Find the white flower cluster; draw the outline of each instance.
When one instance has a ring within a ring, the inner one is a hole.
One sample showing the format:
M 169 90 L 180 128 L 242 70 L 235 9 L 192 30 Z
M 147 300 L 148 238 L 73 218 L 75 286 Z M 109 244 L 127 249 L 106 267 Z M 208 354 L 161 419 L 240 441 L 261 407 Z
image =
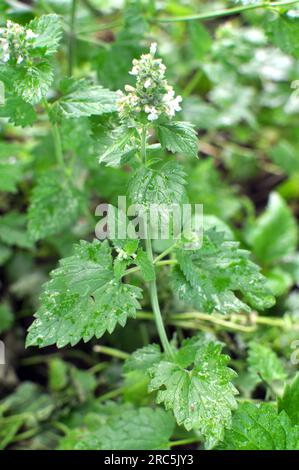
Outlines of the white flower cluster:
M 32 43 L 32 40 L 36 38 L 37 36 L 31 29 L 27 29 L 21 25 L 8 20 L 5 28 L 0 28 L 0 62 L 5 62 L 13 61 L 17 64 L 21 64 L 28 56 L 29 47 Z
M 126 260 L 132 259 L 131 260 L 135 259 L 137 255 L 134 253 L 128 253 L 124 250 L 118 247 L 116 247 L 116 252 L 118 253 L 117 258 L 117 259 L 121 261 Z
M 182 100 L 181 96 L 176 96 L 172 86 L 168 85 L 165 75 L 166 68 L 161 59 L 156 59 L 155 55 L 158 44 L 154 43 L 150 45 L 150 53 L 142 55 L 139 60 L 133 59 L 133 68 L 129 73 L 137 78 L 135 87 L 128 85 L 125 86 L 125 93 L 118 89 L 118 95 L 117 106 L 121 119 L 126 120 L 140 120 L 143 114 L 149 122 L 156 120 L 162 115 L 172 118 L 177 111 L 181 110 L 180 104 Z

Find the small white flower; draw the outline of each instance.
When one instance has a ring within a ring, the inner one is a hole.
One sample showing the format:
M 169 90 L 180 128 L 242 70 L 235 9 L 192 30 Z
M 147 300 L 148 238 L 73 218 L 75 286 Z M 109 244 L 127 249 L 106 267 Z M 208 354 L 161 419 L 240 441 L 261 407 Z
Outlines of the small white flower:
M 131 104 L 134 106 L 136 106 L 138 103 L 138 97 L 134 94 L 132 94 L 130 100 Z
M 7 40 L 5 39 L 0 38 L 0 47 L 2 47 L 2 49 L 4 52 L 8 52 L 9 48 L 9 44 Z
M 156 113 L 152 113 L 148 115 L 148 119 L 149 121 L 153 121 L 158 119 L 158 115 Z
M 116 247 L 116 250 L 118 254 L 117 258 L 121 261 L 124 260 L 129 259 L 129 256 L 123 249 Z
M 154 108 L 156 107 L 152 107 L 151 106 L 150 111 L 148 115 L 148 119 L 149 121 L 153 121 L 158 119 L 158 114 L 156 109 Z
M 130 71 L 129 72 L 130 75 L 136 75 L 134 76 L 138 75 L 139 71 L 139 67 L 137 66 L 133 66 L 132 70 Z
M 3 62 L 8 62 L 10 59 L 10 54 L 9 53 L 5 53 L 2 58 Z
M 175 91 L 167 82 L 165 75 L 166 68 L 161 59 L 154 57 L 157 49 L 157 44 L 153 43 L 150 47 L 150 53 L 141 55 L 140 60 L 134 59 L 132 63 L 132 68 L 129 73 L 136 76 L 135 83 L 135 87 L 128 85 L 125 86 L 125 93 L 118 92 L 117 107 L 119 111 L 121 120 L 131 120 L 133 122 L 139 119 L 139 113 L 146 112 L 148 121 L 155 121 L 161 116 L 173 117 L 181 108 L 179 104 L 182 100 L 181 96 L 175 97 Z
M 168 112 L 169 116 L 173 117 L 176 114 L 174 113 L 181 110 L 181 105 L 180 107 L 179 103 L 182 102 L 182 98 L 179 94 L 178 96 L 168 103 Z
M 157 43 L 155 42 L 151 44 L 150 47 L 150 54 L 155 55 L 155 54 L 157 50 Z
M 38 35 L 35 33 L 30 29 L 29 28 L 26 32 L 26 39 L 35 39 Z
M 130 85 L 126 84 L 125 87 L 125 91 L 130 92 L 130 93 L 135 91 L 135 88 Z
M 166 68 L 165 64 L 164 64 L 161 62 L 160 61 L 159 68 L 159 69 L 163 76 L 164 74 L 165 70 L 166 72 Z
M 23 61 L 23 57 L 22 56 L 18 56 L 17 60 L 17 64 L 21 64 Z

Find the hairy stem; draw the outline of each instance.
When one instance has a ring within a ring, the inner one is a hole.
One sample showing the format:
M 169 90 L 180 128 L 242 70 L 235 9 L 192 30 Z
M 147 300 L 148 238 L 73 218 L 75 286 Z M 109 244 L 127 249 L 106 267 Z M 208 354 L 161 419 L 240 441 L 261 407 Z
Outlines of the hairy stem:
M 173 352 L 167 337 L 166 331 L 164 325 L 163 319 L 161 313 L 159 304 L 157 291 L 156 280 L 154 280 L 149 283 L 151 303 L 152 305 L 155 321 L 161 342 L 164 350 L 168 356 L 173 357 Z M 149 258 L 153 263 L 153 255 L 150 235 L 149 233 L 146 242 L 146 250 Z
M 160 309 L 156 284 L 156 280 L 152 280 L 149 284 L 151 303 L 158 332 L 161 343 L 165 352 L 169 357 L 173 357 L 173 352 L 170 344 L 168 340 L 163 320 Z M 146 246 L 146 251 L 150 261 L 154 264 L 153 252 L 152 247 L 150 229 L 150 224 L 147 224 L 146 231 L 146 238 L 145 242 Z M 147 134 L 147 130 L 146 126 L 143 126 L 141 134 L 141 147 L 140 152 L 143 163 L 146 163 L 146 154 Z
M 260 8 L 275 8 L 287 6 L 298 3 L 299 0 L 288 0 L 290 1 L 270 2 L 264 2 L 256 4 L 252 4 L 215 11 L 199 14 L 192 15 L 181 17 L 164 17 L 156 19 L 155 21 L 163 23 L 170 22 L 177 22 L 199 20 L 206 20 L 213 19 L 221 17 L 233 15 L 241 13 L 245 11 L 252 10 Z

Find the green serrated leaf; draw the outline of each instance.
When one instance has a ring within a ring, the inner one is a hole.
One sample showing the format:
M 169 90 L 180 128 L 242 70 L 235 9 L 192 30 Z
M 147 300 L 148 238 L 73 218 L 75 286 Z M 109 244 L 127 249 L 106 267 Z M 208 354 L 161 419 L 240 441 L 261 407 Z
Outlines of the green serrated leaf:
M 44 15 L 31 21 L 28 26 L 37 36 L 33 42 L 33 48 L 42 48 L 44 56 L 49 56 L 53 54 L 58 50 L 60 41 L 62 37 L 62 21 L 60 16 L 55 14 L 47 14 L 49 15 Z
M 141 167 L 133 176 L 130 182 L 128 191 L 129 197 L 132 203 L 145 205 L 152 204 L 166 204 L 170 205 L 175 203 L 180 204 L 185 201 L 186 197 L 185 188 L 185 174 L 181 166 L 176 162 L 172 161 L 168 161 L 158 168 Z
M 137 265 L 138 266 L 139 266 L 143 277 L 146 282 L 154 281 L 155 277 L 155 270 L 153 264 L 146 253 L 146 252 L 141 249 L 139 249 L 137 253 L 137 256 L 135 261 Z
M 42 305 L 35 315 L 36 319 L 29 329 L 27 340 L 27 346 L 37 345 L 41 347 L 56 343 L 59 348 L 67 344 L 76 345 L 82 338 L 86 343 L 95 335 L 98 339 L 107 331 L 112 334 L 117 324 L 124 326 L 128 317 L 136 317 L 136 310 L 140 308 L 138 300 L 141 296 L 141 290 L 137 287 L 121 283 L 115 280 L 113 272 L 111 250 L 107 242 L 101 243 L 95 239 L 92 243 L 82 242 L 75 246 L 75 255 L 61 260 L 60 267 L 51 273 L 52 280 L 45 284 L 41 300 Z
M 290 419 L 293 425 L 299 425 L 299 374 L 297 374 L 291 383 L 286 385 L 283 396 L 278 398 L 278 406 L 279 412 L 285 411 Z
M 260 274 L 260 268 L 249 259 L 250 253 L 239 248 L 239 243 L 225 240 L 225 234 L 211 229 L 204 233 L 203 246 L 197 251 L 179 249 L 175 252 L 180 266 L 174 268 L 172 275 L 172 284 L 174 292 L 186 303 L 194 306 L 201 311 L 208 312 L 230 313 L 244 311 L 250 312 L 252 307 L 258 309 L 270 308 L 274 303 L 274 298 L 268 290 L 265 277 Z M 242 301 L 236 294 L 242 293 Z
M 6 92 L 5 97 L 5 104 L 0 106 L 0 117 L 4 117 L 9 119 L 9 122 L 11 122 L 17 126 L 21 126 L 23 127 L 32 125 L 36 119 L 36 114 L 34 109 L 29 103 L 25 102 L 22 98 Z
M 153 410 L 152 408 L 144 408 L 128 410 L 123 412 L 117 416 L 117 415 L 107 424 L 88 436 L 84 437 L 74 448 L 80 450 L 150 450 L 169 449 L 170 445 L 170 438 L 174 429 L 174 422 L 172 416 L 159 409 Z
M 113 92 L 98 85 L 94 85 L 90 81 L 83 79 L 78 80 L 71 78 L 67 78 L 61 84 L 61 88 L 62 96 L 54 103 L 51 111 L 53 116 L 56 118 L 62 117 L 69 118 L 78 118 L 83 116 L 100 115 L 116 111 L 116 94 Z
M 23 67 L 16 71 L 16 78 L 13 84 L 14 89 L 17 94 L 26 102 L 32 105 L 36 104 L 41 101 L 41 99 L 45 97 L 51 85 L 53 78 L 53 71 L 51 66 L 47 61 L 43 61 L 27 67 Z
M 48 237 L 54 234 L 62 232 L 66 228 L 71 226 L 76 221 L 86 202 L 83 194 L 76 188 L 72 184 L 72 183 L 63 176 L 60 171 L 53 170 L 44 174 L 39 178 L 37 186 L 33 190 L 30 200 L 30 204 L 28 212 L 28 230 L 33 240 L 37 240 Z
M 299 426 L 292 426 L 290 419 L 284 411 L 277 415 L 276 407 L 270 404 L 264 403 L 257 405 L 250 403 L 242 403 L 234 414 L 231 429 L 226 431 L 223 442 L 219 449 L 228 450 L 299 450 Z
M 179 351 L 175 354 L 174 359 L 166 358 L 157 363 L 150 369 L 151 381 L 149 387 L 149 391 L 157 391 L 157 403 L 164 403 L 166 410 L 172 409 L 178 425 L 184 425 L 187 430 L 195 429 L 201 435 L 207 448 L 212 448 L 223 437 L 224 429 L 231 425 L 231 410 L 236 408 L 237 404 L 234 396 L 237 392 L 231 382 L 236 373 L 227 367 L 230 358 L 220 353 L 222 348 L 220 344 L 199 336 L 185 341 Z
M 196 131 L 192 125 L 186 122 L 177 122 L 173 122 L 165 123 L 158 125 L 158 136 L 162 146 L 173 153 L 180 153 L 184 156 L 191 157 L 197 157 L 198 149 L 198 143 Z
M 274 45 L 278 47 L 284 52 L 292 55 L 297 58 L 299 58 L 299 28 L 298 30 L 299 21 L 298 17 L 292 17 L 287 14 L 281 14 L 277 13 L 272 19 L 267 17 L 266 27 L 266 31 L 268 36 L 270 40 Z
M 99 155 L 99 163 L 103 163 L 109 167 L 118 167 L 130 161 L 130 159 L 134 157 L 138 149 L 135 139 L 136 138 L 134 129 L 122 127 L 121 125 L 119 128 L 112 130 L 103 129 L 101 133 L 98 132 L 96 144 L 96 151 Z

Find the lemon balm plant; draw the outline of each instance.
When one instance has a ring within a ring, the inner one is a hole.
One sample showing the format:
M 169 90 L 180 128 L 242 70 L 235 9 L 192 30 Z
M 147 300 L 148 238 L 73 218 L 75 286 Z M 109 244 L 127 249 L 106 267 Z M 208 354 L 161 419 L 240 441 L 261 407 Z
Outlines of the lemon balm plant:
M 156 275 L 163 265 L 167 267 L 174 296 L 184 303 L 211 315 L 215 313 L 250 312 L 252 308 L 262 310 L 273 305 L 274 300 L 257 265 L 251 261 L 249 252 L 240 248 L 238 242 L 228 241 L 224 234 L 213 228 L 204 231 L 202 245 L 185 248 L 186 240 L 184 236 L 170 243 L 165 250 L 156 254 L 152 244 L 151 223 L 146 222 L 144 240 L 137 237 L 122 239 L 82 241 L 74 247 L 73 255 L 62 259 L 58 268 L 50 273 L 51 279 L 44 286 L 39 308 L 27 336 L 27 346 L 45 347 L 56 344 L 58 348 L 100 338 L 105 334 L 113 334 L 117 324 L 125 328 L 129 317 L 137 320 L 143 296 L 148 291 L 160 344 L 149 344 L 127 358 L 124 368 L 125 374 L 138 371 L 145 377 L 149 396 L 171 413 L 166 414 L 159 408 L 155 411 L 150 407 L 126 411 L 122 419 L 130 421 L 128 434 L 135 436 L 141 421 L 157 440 L 151 446 L 166 446 L 173 431 L 172 413 L 178 425 L 190 432 L 210 449 L 223 439 L 225 429 L 230 428 L 232 411 L 237 408 L 236 389 L 233 384 L 236 373 L 229 367 L 229 357 L 222 353 L 222 345 L 212 336 L 203 334 L 179 341 L 173 331 L 168 334 L 160 309 Z M 126 196 L 132 204 L 142 205 L 146 214 L 152 204 L 183 204 L 187 201 L 184 162 L 178 163 L 176 153 L 188 158 L 197 158 L 197 134 L 190 124 L 175 119 L 176 112 L 180 111 L 182 99 L 166 81 L 166 69 L 161 59 L 156 57 L 156 44 L 152 44 L 149 52 L 134 60 L 130 74 L 135 78 L 135 86 L 127 85 L 124 91 L 112 92 L 83 80 L 66 79 L 60 84 L 61 92 L 56 100 L 46 101 L 46 95 L 49 84 L 49 73 L 44 77 L 43 69 L 51 67 L 47 57 L 56 50 L 60 35 L 55 18 L 46 16 L 31 24 L 21 36 L 33 43 L 27 58 L 5 46 L 5 62 L 8 72 L 17 75 L 9 92 L 33 113 L 32 105 L 41 99 L 51 121 L 58 159 L 63 162 L 58 125 L 62 117 L 72 119 L 111 113 L 111 119 L 101 122 L 94 135 L 101 165 L 120 166 L 125 165 L 131 169 L 131 176 Z M 105 448 L 107 438 L 101 427 L 97 433 L 94 429 L 71 440 L 75 448 Z M 42 230 L 52 230 L 45 219 L 41 227 L 35 226 L 34 215 L 46 191 L 51 191 L 52 180 L 48 177 L 47 186 L 38 190 L 31 211 L 32 235 L 38 238 Z M 75 193 L 67 168 L 61 168 L 68 198 Z M 144 280 L 138 285 L 134 284 L 136 272 Z M 109 428 L 114 440 L 116 424 Z M 195 243 L 198 234 L 191 234 Z M 23 80 L 17 80 L 21 73 Z
M 0 447 L 112 450 L 165 449 L 190 444 L 199 449 L 299 449 L 298 373 L 295 377 L 298 328 L 298 225 L 296 218 L 298 191 L 298 132 L 296 102 L 290 99 L 291 85 L 298 74 L 298 2 L 230 2 L 228 9 L 207 11 L 209 2 L 180 10 L 176 2 L 167 2 L 164 14 L 151 2 L 128 0 L 125 7 L 108 13 L 98 2 L 31 1 L 26 11 L 19 11 L 21 2 L 7 2 L 12 7 L 0 6 L 0 80 L 5 92 L 0 107 L 0 191 L 0 261 L 1 271 L 0 332 L 7 364 L 0 367 Z M 196 225 L 196 207 L 203 203 L 204 218 Z M 27 380 L 12 387 L 14 377 Z M 151 38 L 164 45 L 159 50 Z

